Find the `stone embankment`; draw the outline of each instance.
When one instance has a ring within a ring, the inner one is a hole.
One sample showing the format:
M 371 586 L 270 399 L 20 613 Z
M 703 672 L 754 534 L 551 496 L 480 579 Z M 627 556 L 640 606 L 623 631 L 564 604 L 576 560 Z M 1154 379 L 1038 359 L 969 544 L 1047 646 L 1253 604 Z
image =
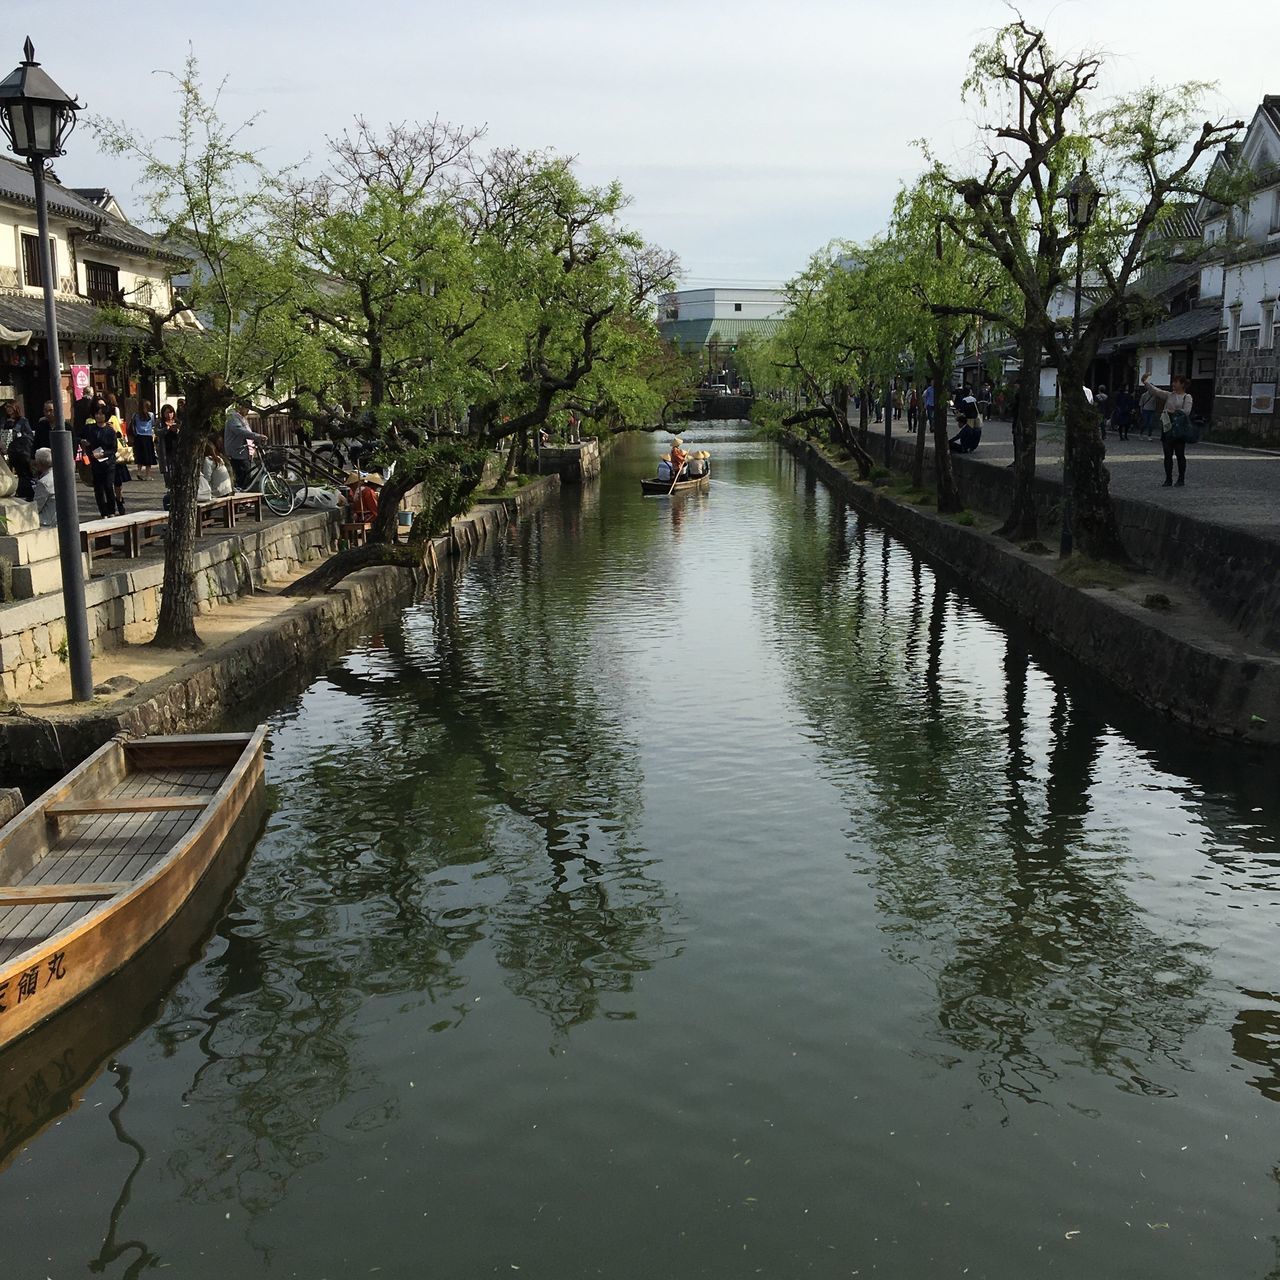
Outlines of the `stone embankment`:
M 1122 518 L 1129 540 L 1144 544 L 1133 554 L 1162 569 L 1187 564 L 1183 575 L 1138 574 L 1109 586 L 1080 587 L 1060 576 L 1057 555 L 1021 549 L 978 525 L 963 524 L 858 479 L 855 472 L 806 442 L 792 441 L 788 447 L 833 491 L 934 563 L 951 571 L 967 591 L 993 604 L 1145 706 L 1203 732 L 1252 743 L 1280 745 L 1280 661 L 1263 639 L 1275 636 L 1273 607 L 1252 597 L 1264 577 L 1268 594 L 1274 587 L 1274 556 L 1258 558 L 1258 547 L 1235 545 L 1245 536 L 1226 530 L 1183 529 L 1169 513 L 1144 513 L 1140 502 L 1127 500 Z M 966 502 L 975 509 L 998 509 L 1010 477 L 960 467 Z M 1057 503 L 1052 484 L 1040 479 L 1046 518 Z M 909 460 L 910 442 L 901 442 L 900 459 Z
M 116 733 L 138 735 L 197 731 L 209 727 L 257 697 L 266 683 L 297 672 L 382 608 L 398 603 L 432 576 L 443 563 L 479 549 L 513 519 L 560 491 L 560 477 L 555 474 L 537 479 L 509 498 L 486 501 L 426 545 L 422 575 L 391 567 L 375 567 L 353 573 L 328 592 L 289 604 L 259 625 L 117 696 L 84 705 L 64 702 L 45 707 L 13 705 L 0 718 L 0 775 L 15 781 L 65 772 Z M 326 554 L 329 542 L 328 515 L 317 513 L 275 525 L 271 542 L 253 548 L 256 561 L 283 571 L 318 558 L 304 554 L 317 527 Z M 132 601 L 133 618 L 141 622 L 139 597 L 150 591 L 155 596 L 158 583 L 124 583 L 109 599 L 120 625 L 100 627 L 97 638 L 102 651 L 122 640 Z M 229 558 L 200 568 L 209 575 L 207 599 L 211 606 L 228 600 L 249 569 Z

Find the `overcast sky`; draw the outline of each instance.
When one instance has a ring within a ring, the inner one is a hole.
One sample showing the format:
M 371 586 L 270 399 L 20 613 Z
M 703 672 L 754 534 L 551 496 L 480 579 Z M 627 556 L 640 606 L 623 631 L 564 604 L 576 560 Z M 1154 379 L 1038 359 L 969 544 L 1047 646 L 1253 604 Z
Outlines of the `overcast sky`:
M 256 142 L 282 164 L 317 156 L 358 111 L 374 123 L 433 118 L 486 127 L 488 142 L 571 153 L 586 181 L 618 178 L 634 200 L 627 217 L 647 238 L 678 253 L 688 283 L 778 284 L 802 267 L 808 255 L 834 237 L 867 238 L 884 226 L 896 189 L 921 169 L 912 140 L 926 136 L 945 159 L 962 160 L 973 152 L 974 118 L 958 96 L 971 48 L 1011 12 L 996 0 L 771 0 L 471 0 L 471 4 L 416 0 L 222 0 L 215 5 L 89 0 L 7 0 L 5 10 L 15 66 L 28 31 L 48 74 L 92 108 L 157 136 L 172 126 L 174 97 L 154 68 L 179 68 L 190 44 L 210 81 L 228 76 L 227 115 L 238 119 L 260 110 Z M 1044 25 L 1057 50 L 1102 49 L 1108 54 L 1107 91 L 1192 78 L 1218 82 L 1214 114 L 1248 120 L 1265 92 L 1280 93 L 1279 20 L 1268 39 L 1249 39 L 1233 19 L 1216 22 L 1200 0 L 1072 0 L 1054 5 L 1026 4 L 1025 16 Z M 57 169 L 64 183 L 109 186 L 129 211 L 132 177 L 81 129 Z M 1271 0 L 1257 0 L 1249 12 L 1264 13 Z

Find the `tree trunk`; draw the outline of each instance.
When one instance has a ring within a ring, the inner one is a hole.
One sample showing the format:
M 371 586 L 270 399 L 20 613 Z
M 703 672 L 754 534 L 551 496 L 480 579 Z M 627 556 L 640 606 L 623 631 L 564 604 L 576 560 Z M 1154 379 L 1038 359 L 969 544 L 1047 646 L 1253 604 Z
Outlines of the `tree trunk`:
M 170 485 L 169 521 L 166 528 L 163 584 L 156 633 L 151 643 L 160 648 L 197 649 L 204 646 L 195 628 L 197 600 L 194 560 L 198 528 L 197 487 L 204 446 L 217 420 L 230 404 L 232 393 L 221 386 L 221 379 L 204 378 L 186 385 L 187 412 L 178 437 Z
M 912 466 L 912 487 L 921 491 L 924 487 L 924 468 L 926 452 L 926 414 L 923 404 L 919 402 L 917 411 L 916 430 L 916 435 Z
M 946 358 L 945 352 L 941 359 L 933 365 L 934 404 L 933 429 L 937 510 L 943 514 L 955 513 L 964 509 L 955 479 L 948 436 L 946 388 L 942 377 Z
M 1121 540 L 1109 493 L 1109 472 L 1105 465 L 1105 449 L 1095 412 L 1084 397 L 1082 380 L 1073 364 L 1069 361 L 1064 365 L 1061 389 L 1069 448 L 1072 493 L 1072 531 L 1074 550 L 1090 558 L 1125 564 L 1130 560 Z
M 859 443 L 865 452 L 868 444 L 869 398 L 869 391 L 865 383 L 861 391 L 859 407 L 859 422 L 858 435 Z
M 1021 371 L 1012 427 L 1014 442 L 1014 496 L 1009 516 L 998 532 L 1013 541 L 1028 541 L 1038 537 L 1038 520 L 1034 491 L 1037 451 L 1037 427 L 1039 407 L 1039 374 L 1042 352 L 1040 330 L 1026 328 L 1020 338 Z

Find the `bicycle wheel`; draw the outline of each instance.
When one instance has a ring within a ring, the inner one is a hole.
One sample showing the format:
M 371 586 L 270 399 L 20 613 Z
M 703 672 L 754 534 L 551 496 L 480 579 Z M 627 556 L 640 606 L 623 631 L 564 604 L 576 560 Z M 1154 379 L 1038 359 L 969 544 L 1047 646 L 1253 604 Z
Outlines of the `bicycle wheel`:
M 264 469 L 261 475 L 261 490 L 263 499 L 270 510 L 278 516 L 287 516 L 293 511 L 295 504 L 295 496 L 292 488 L 275 473 Z

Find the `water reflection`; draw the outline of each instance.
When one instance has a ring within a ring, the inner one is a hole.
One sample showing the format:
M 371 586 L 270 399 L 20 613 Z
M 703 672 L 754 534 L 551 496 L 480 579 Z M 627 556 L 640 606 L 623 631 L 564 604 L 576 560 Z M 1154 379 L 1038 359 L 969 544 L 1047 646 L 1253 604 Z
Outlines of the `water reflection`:
M 859 847 L 851 856 L 872 875 L 885 930 L 899 959 L 931 974 L 937 1000 L 936 1060 L 949 1066 L 968 1061 L 983 1085 L 1004 1098 L 1043 1103 L 1056 1097 L 1050 1086 L 1069 1065 L 1083 1064 L 1125 1089 L 1154 1095 L 1175 1092 L 1187 1037 L 1206 1020 L 1207 949 L 1193 934 L 1162 931 L 1129 893 L 1130 863 L 1138 854 L 1124 830 L 1101 830 L 1093 820 L 1091 794 L 1100 772 L 1106 725 L 1037 671 L 1024 644 L 988 625 L 915 559 L 832 500 L 824 518 L 793 524 L 764 580 L 773 583 L 774 636 L 791 669 L 791 695 L 806 709 L 829 771 L 846 796 Z M 979 695 L 986 673 L 1000 672 L 1000 703 Z M 815 501 L 806 482 L 801 501 Z

